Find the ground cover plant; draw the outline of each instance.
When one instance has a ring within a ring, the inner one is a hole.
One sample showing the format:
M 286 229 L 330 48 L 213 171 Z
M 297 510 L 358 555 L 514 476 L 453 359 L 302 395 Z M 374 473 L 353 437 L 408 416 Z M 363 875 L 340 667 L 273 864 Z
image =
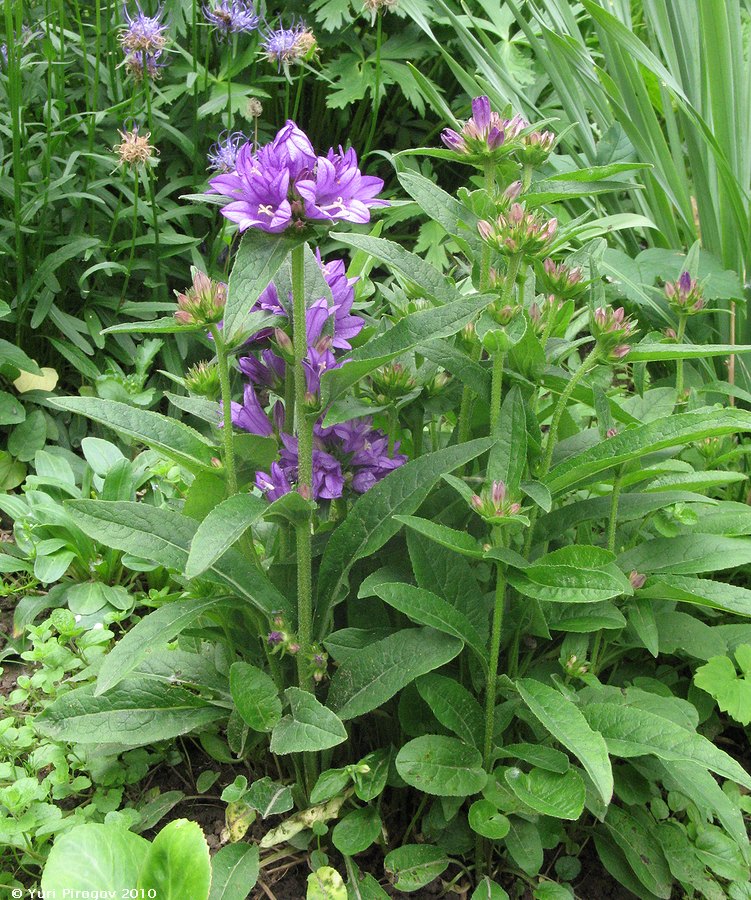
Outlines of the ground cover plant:
M 732 367 L 751 347 L 722 341 L 724 312 L 744 299 L 735 259 L 720 259 L 690 233 L 673 234 L 650 216 L 656 177 L 645 155 L 609 153 L 615 132 L 598 133 L 598 120 L 534 114 L 569 95 L 534 66 L 536 5 L 475 13 L 403 2 L 398 20 L 392 3 L 316 3 L 311 9 L 338 56 L 289 7 L 279 13 L 234 1 L 125 10 L 119 32 L 99 27 L 102 6 L 93 11 L 98 45 L 82 67 L 91 76 L 70 126 L 96 144 L 95 111 L 106 86 L 107 115 L 128 109 L 117 146 L 119 199 L 106 245 L 96 226 L 112 186 L 94 180 L 69 208 L 91 217 L 93 241 L 77 284 L 61 267 L 79 251 L 40 264 L 55 275 L 47 294 L 31 294 L 26 274 L 9 282 L 5 375 L 25 402 L 8 392 L 7 492 L 0 504 L 14 537 L 0 557 L 12 621 L 2 658 L 24 666 L 7 693 L 0 722 L 1 879 L 13 891 L 124 891 L 126 896 L 173 898 L 460 896 L 476 898 L 749 897 L 748 764 L 751 528 L 745 459 L 751 419 Z M 55 88 L 52 65 L 24 81 L 21 60 L 36 38 L 22 29 L 22 5 L 6 0 L 7 61 L 3 73 L 11 105 L 9 256 L 21 267 L 23 236 L 44 226 L 18 203 L 31 184 L 19 175 L 21 92 Z M 389 56 L 385 29 L 394 22 L 394 57 L 411 41 L 431 64 L 425 72 Z M 388 125 L 377 156 L 379 125 L 409 101 L 421 118 L 403 130 Z M 208 177 L 198 173 L 203 122 L 216 122 Z M 518 96 L 534 80 L 533 105 L 505 103 L 490 73 Z M 252 86 L 254 105 L 247 136 L 232 125 Z M 222 810 L 219 834 L 197 821 L 202 803 Z M 88 47 L 87 15 L 75 6 L 73 42 Z M 404 94 L 381 110 L 381 86 L 398 82 Z M 156 134 L 175 141 L 176 155 L 155 156 Z M 589 36 L 598 17 L 586 4 L 577 20 Z M 475 53 L 476 71 L 464 71 L 451 53 Z M 55 17 L 50 16 L 43 51 L 56 50 Z M 42 356 L 41 335 L 58 355 Z

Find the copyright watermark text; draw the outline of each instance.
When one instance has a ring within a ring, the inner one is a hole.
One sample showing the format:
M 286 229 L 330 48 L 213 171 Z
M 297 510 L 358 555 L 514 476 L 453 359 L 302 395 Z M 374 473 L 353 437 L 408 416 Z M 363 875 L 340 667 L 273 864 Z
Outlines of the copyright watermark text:
M 55 900 L 158 900 L 157 890 L 153 889 L 138 888 L 111 890 L 87 890 L 63 888 L 58 890 L 53 889 L 31 888 L 27 889 L 17 888 L 11 890 L 12 900 Z

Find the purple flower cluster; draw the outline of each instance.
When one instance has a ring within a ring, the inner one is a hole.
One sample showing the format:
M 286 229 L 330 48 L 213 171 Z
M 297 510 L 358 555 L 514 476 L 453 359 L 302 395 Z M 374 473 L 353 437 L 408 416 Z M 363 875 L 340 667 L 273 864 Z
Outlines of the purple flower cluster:
M 270 233 L 282 232 L 291 226 L 302 227 L 307 221 L 367 223 L 370 219 L 370 207 L 387 205 L 387 201 L 376 199 L 383 186 L 383 181 L 376 177 L 362 175 L 354 150 L 330 149 L 325 156 L 317 156 L 307 136 L 289 119 L 272 141 L 257 150 L 249 141 L 237 151 L 234 170 L 215 176 L 210 182 L 211 192 L 227 196 L 231 201 L 222 208 L 223 216 L 238 224 L 241 232 L 253 227 Z
M 213 0 L 213 2 L 204 6 L 203 10 L 206 20 L 216 28 L 221 38 L 227 38 L 230 34 L 249 33 L 256 29 L 260 20 L 253 3 L 246 0 Z
M 515 146 L 514 142 L 520 132 L 529 125 L 522 117 L 517 115 L 511 119 L 504 119 L 497 113 L 491 110 L 490 101 L 486 95 L 472 99 L 472 116 L 463 126 L 460 132 L 445 128 L 441 135 L 442 142 L 450 149 L 462 155 L 480 154 L 484 155 L 491 154 L 506 148 Z
M 232 132 L 224 131 L 219 137 L 217 141 L 210 149 L 207 157 L 210 169 L 220 174 L 225 174 L 234 170 L 236 165 L 237 157 L 240 147 L 246 143 L 248 139 L 242 132 Z
M 325 428 L 318 423 L 314 429 L 312 499 L 333 500 L 342 496 L 347 484 L 357 493 L 364 493 L 390 472 L 407 462 L 406 455 L 398 453 L 398 441 L 394 446 L 393 451 L 389 451 L 387 436 L 381 430 L 372 428 L 372 420 L 368 417 Z M 272 501 L 291 491 L 298 474 L 298 459 L 297 438 L 281 433 L 282 447 L 279 462 L 272 463 L 270 473 L 257 472 L 255 485 Z
M 123 12 L 127 24 L 120 36 L 120 41 L 125 53 L 124 64 L 127 72 L 139 82 L 146 75 L 153 79 L 158 78 L 160 74 L 159 70 L 165 65 L 159 61 L 167 39 L 165 33 L 167 26 L 162 21 L 164 10 L 163 6 L 159 6 L 155 15 L 150 16 L 144 12 L 138 0 L 136 0 L 136 15 L 131 15 L 125 6 Z
M 398 452 L 398 442 L 390 451 L 387 435 L 372 426 L 371 419 L 363 418 L 325 428 L 318 422 L 314 428 L 312 499 L 329 500 L 340 498 L 348 485 L 355 493 L 363 493 L 391 471 L 406 462 L 406 457 Z M 298 450 L 296 437 L 283 432 L 285 416 L 284 406 L 280 400 L 263 404 L 259 398 L 282 394 L 286 375 L 286 361 L 269 346 L 239 359 L 239 368 L 248 379 L 242 403 L 232 403 L 232 421 L 235 427 L 266 437 L 278 436 L 281 442 L 279 461 L 273 463 L 269 473 L 257 472 L 256 485 L 272 501 L 293 489 L 298 477 Z M 341 366 L 333 351 L 351 349 L 350 340 L 361 331 L 365 321 L 352 313 L 355 280 L 347 278 L 343 260 L 333 260 L 323 263 L 318 253 L 318 261 L 333 298 L 333 306 L 324 298 L 316 299 L 306 310 L 308 349 L 303 364 L 310 403 L 317 403 L 323 372 Z M 264 291 L 252 308 L 267 311 L 280 318 L 288 318 L 289 299 L 283 302 L 273 282 Z M 251 346 L 270 337 L 274 332 L 267 328 L 251 337 Z M 282 347 L 289 339 L 283 329 L 276 329 L 276 342 Z
M 290 28 L 268 29 L 261 43 L 261 48 L 270 62 L 276 62 L 279 72 L 282 66 L 286 67 L 307 57 L 316 46 L 316 40 L 313 34 L 303 21 L 295 23 L 293 19 Z

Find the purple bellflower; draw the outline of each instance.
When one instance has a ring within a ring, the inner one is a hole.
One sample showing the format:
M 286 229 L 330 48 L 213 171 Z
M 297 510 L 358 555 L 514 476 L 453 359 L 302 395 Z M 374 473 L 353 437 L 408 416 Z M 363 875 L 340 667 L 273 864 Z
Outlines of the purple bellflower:
M 290 119 L 270 143 L 255 151 L 249 142 L 238 151 L 234 170 L 210 179 L 210 191 L 228 197 L 230 201 L 221 209 L 224 216 L 237 224 L 241 232 L 253 227 L 271 233 L 279 233 L 290 227 L 302 228 L 309 221 L 367 223 L 370 219 L 370 208 L 387 205 L 387 201 L 376 199 L 384 184 L 381 179 L 361 174 L 354 150 L 330 149 L 326 156 L 317 156 L 308 138 Z

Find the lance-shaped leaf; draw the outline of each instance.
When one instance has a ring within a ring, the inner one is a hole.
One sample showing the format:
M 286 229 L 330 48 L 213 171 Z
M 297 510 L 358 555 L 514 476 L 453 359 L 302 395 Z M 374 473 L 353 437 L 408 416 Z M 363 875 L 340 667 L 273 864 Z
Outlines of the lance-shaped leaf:
M 193 578 L 201 574 L 218 559 L 259 519 L 268 511 L 268 502 L 251 494 L 237 494 L 228 498 L 212 509 L 201 523 L 191 543 L 190 551 L 185 570 L 186 577 Z
M 398 532 L 401 526 L 393 517 L 398 514 L 411 514 L 421 505 L 443 473 L 452 471 L 490 448 L 493 443 L 491 439 L 480 439 L 457 446 L 449 447 L 421 457 L 402 466 L 373 487 L 356 502 L 347 517 L 332 534 L 324 552 L 318 579 L 317 633 L 323 634 L 332 606 L 338 602 L 347 586 L 349 570 L 357 560 L 373 554 Z
M 136 408 L 120 402 L 90 397 L 63 397 L 49 401 L 58 408 L 84 416 L 105 425 L 119 433 L 127 435 L 156 450 L 193 471 L 213 470 L 211 459 L 217 454 L 212 442 L 195 430 L 175 419 L 167 417 L 155 412 Z

